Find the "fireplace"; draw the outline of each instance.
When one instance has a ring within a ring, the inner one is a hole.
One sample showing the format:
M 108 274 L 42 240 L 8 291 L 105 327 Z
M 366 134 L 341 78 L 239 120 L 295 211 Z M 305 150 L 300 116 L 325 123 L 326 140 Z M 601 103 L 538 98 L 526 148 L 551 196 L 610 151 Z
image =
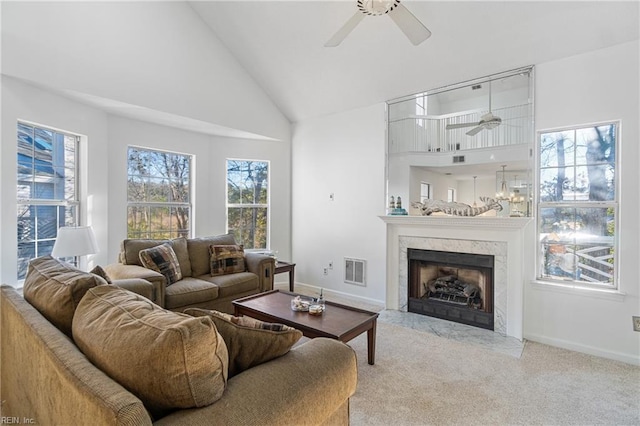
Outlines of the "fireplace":
M 408 311 L 492 330 L 494 330 L 494 255 L 438 251 L 407 248 L 408 270 Z

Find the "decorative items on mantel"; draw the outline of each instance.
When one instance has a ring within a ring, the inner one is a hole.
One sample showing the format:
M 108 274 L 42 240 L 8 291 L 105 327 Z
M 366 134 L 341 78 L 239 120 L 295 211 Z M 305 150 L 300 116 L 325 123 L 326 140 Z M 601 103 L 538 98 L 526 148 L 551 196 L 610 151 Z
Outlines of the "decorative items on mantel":
M 484 204 L 483 206 L 477 207 L 462 203 L 456 202 L 448 202 L 441 200 L 430 200 L 428 199 L 423 202 L 413 202 L 412 206 L 420 210 L 423 216 L 429 216 L 436 212 L 442 212 L 446 214 L 457 216 L 469 216 L 471 217 L 479 215 L 491 210 L 501 211 L 503 208 L 501 204 L 494 199 L 489 197 L 480 197 L 480 199 Z
M 398 196 L 396 200 L 393 195 L 392 197 L 391 195 L 389 205 L 389 210 L 388 214 L 391 215 L 408 215 L 408 212 L 403 208 L 402 207 L 402 201 L 400 196 Z

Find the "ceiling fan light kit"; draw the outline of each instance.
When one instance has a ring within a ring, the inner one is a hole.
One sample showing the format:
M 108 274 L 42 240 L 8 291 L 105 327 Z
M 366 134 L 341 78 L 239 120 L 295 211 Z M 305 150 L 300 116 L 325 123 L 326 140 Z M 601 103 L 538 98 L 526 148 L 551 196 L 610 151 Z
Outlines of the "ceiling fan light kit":
M 370 16 L 377 16 L 388 15 L 405 35 L 413 45 L 418 45 L 431 36 L 431 32 L 398 0 L 357 0 L 357 7 L 358 11 L 325 43 L 325 47 L 336 47 L 346 38 L 365 17 Z

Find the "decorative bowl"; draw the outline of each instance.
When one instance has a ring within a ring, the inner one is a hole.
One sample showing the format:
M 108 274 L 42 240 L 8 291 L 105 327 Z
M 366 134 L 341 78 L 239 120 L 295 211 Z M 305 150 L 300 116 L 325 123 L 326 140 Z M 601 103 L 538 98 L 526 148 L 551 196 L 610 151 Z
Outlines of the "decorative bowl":
M 294 311 L 303 312 L 307 312 L 310 310 L 309 309 L 310 304 L 311 306 L 312 300 L 299 297 L 301 296 L 296 296 L 295 298 L 291 300 L 291 309 Z
M 315 303 L 311 303 L 309 306 L 308 311 L 310 315 L 322 315 L 326 307 L 322 304 Z

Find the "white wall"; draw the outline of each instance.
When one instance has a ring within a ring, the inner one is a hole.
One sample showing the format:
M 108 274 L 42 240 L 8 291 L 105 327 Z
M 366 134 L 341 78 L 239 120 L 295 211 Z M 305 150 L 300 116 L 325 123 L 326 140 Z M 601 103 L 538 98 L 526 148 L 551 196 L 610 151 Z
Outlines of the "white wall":
M 536 126 L 538 130 L 615 119 L 622 119 L 620 159 L 621 187 L 619 282 L 623 296 L 554 288 L 526 282 L 524 292 L 524 338 L 633 363 L 640 363 L 640 334 L 632 331 L 631 315 L 640 315 L 640 272 L 638 267 L 640 232 L 637 217 L 640 208 L 637 195 L 640 184 L 639 166 L 638 88 L 638 41 L 607 49 L 537 65 L 535 72 Z M 296 125 L 293 136 L 293 236 L 294 259 L 298 264 L 298 281 L 312 285 L 326 287 L 377 300 L 383 300 L 385 290 L 381 275 L 366 289 L 343 284 L 340 275 L 322 276 L 322 269 L 327 262 L 359 251 L 381 260 L 386 237 L 384 229 L 376 222 L 384 207 L 384 183 L 379 184 L 384 165 L 383 137 L 376 132 L 384 122 L 382 107 L 373 106 L 317 119 L 304 121 Z M 534 238 L 522 262 L 533 261 Z M 392 195 L 404 191 L 408 194 L 408 188 L 390 188 Z M 353 201 L 366 195 L 368 199 L 361 205 Z M 337 201 L 330 202 L 327 195 L 333 191 Z M 408 168 L 401 167 L 408 183 Z M 372 265 L 369 261 L 369 277 L 371 282 Z M 341 182 L 351 183 L 342 189 Z
M 15 285 L 17 264 L 16 238 L 16 123 L 20 119 L 80 134 L 86 137 L 87 143 L 81 146 L 85 193 L 83 222 L 93 225 L 100 252 L 88 258 L 91 264 L 108 264 L 116 261 L 120 243 L 126 236 L 126 198 L 127 146 L 133 145 L 194 155 L 196 175 L 194 193 L 195 208 L 193 223 L 194 236 L 214 235 L 226 232 L 225 188 L 226 184 L 226 158 L 266 160 L 270 162 L 271 230 L 271 246 L 279 251 L 283 258 L 291 258 L 290 231 L 291 194 L 290 175 L 290 143 L 277 141 L 269 142 L 215 137 L 105 114 L 101 111 L 40 89 L 8 77 L 2 76 L 2 140 L 8 142 L 2 144 L 2 192 L 4 201 L 1 205 L 3 220 L 1 228 L 0 265 L 2 282 Z
M 531 284 L 525 287 L 525 338 L 633 363 L 640 364 L 640 334 L 632 330 L 632 315 L 640 315 L 640 282 L 639 278 L 640 240 L 639 212 L 640 159 L 638 118 L 640 114 L 639 103 L 639 52 L 640 44 L 636 41 L 609 48 L 538 65 L 536 69 L 536 129 L 541 130 L 612 120 L 621 120 L 619 156 L 620 189 L 619 272 L 619 285 L 624 297 Z
M 376 216 L 385 214 L 385 104 L 378 104 L 372 106 L 318 118 L 305 120 L 294 126 L 292 139 L 293 151 L 292 185 L 293 247 L 293 259 L 296 263 L 296 282 L 370 299 L 383 303 L 385 299 L 385 240 L 386 232 L 385 223 Z M 344 283 L 343 257 L 352 257 L 367 260 L 367 287 L 362 287 Z M 333 261 L 334 268 L 324 277 L 323 268 Z M 330 194 L 334 194 L 335 200 L 330 202 Z
M 1 2 L 2 58 L 2 99 L 1 196 L 4 201 L 0 209 L 3 220 L 0 229 L 0 277 L 3 283 L 16 284 L 16 120 L 21 119 L 80 134 L 87 138 L 85 165 L 87 169 L 83 201 L 88 208 L 84 221 L 94 226 L 101 251 L 89 260 L 101 264 L 115 261 L 120 241 L 126 234 L 126 145 L 131 144 L 194 154 L 197 162 L 196 203 L 194 230 L 197 236 L 224 232 L 226 218 L 224 206 L 225 172 L 224 162 L 227 157 L 270 160 L 271 164 L 271 244 L 284 257 L 291 257 L 290 206 L 290 123 L 186 2 Z M 76 99 L 97 100 L 108 105 L 129 105 L 133 111 L 142 110 L 163 118 L 195 120 L 274 138 L 277 142 L 258 141 L 210 136 L 113 116 Z M 74 95 L 74 101 L 63 95 Z
M 144 1 L 140 2 L 2 2 L 2 73 L 55 88 L 77 92 L 258 134 L 282 140 L 289 140 L 290 124 L 271 100 L 186 2 Z
M 114 116 L 109 116 L 109 122 L 109 218 L 110 222 L 109 245 L 109 261 L 116 261 L 120 243 L 126 236 L 126 205 L 127 147 L 132 145 L 193 155 L 195 160 L 195 174 L 193 231 L 195 236 L 217 235 L 226 232 L 226 158 L 265 160 L 270 162 L 270 179 L 269 186 L 271 201 L 271 247 L 279 251 L 282 257 L 290 258 L 290 144 L 278 141 L 270 142 L 215 137 Z

